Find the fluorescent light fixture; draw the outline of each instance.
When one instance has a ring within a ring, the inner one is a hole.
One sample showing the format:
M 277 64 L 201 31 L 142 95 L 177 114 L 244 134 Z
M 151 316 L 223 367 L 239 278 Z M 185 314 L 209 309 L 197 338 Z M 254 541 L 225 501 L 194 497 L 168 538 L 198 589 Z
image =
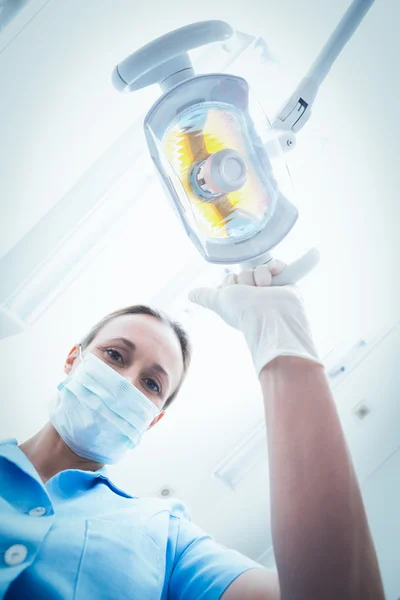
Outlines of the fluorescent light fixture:
M 212 474 L 234 492 L 252 470 L 261 464 L 267 464 L 267 446 L 265 424 L 264 419 L 246 437 L 219 465 Z M 350 349 L 346 346 L 346 351 L 341 347 L 327 355 L 323 360 L 330 382 L 330 387 L 335 390 L 342 382 L 364 359 L 373 350 L 400 325 L 397 321 L 374 336 L 368 335 L 356 343 L 351 344 Z M 339 361 L 339 351 L 342 355 Z
M 257 558 L 257 562 L 265 567 L 270 569 L 275 568 L 276 568 L 276 562 L 274 552 L 272 544 L 270 547 Z
M 0 290 L 0 339 L 7 337 L 27 329 L 92 260 L 115 233 L 112 228 L 126 212 L 138 202 L 137 197 L 148 195 L 149 189 L 156 181 L 154 171 L 144 149 L 142 115 L 93 165 L 80 180 L 0 261 L 2 280 Z M 208 48 L 195 63 L 199 71 L 232 70 L 238 58 L 251 64 L 258 60 L 260 69 L 268 68 L 273 61 L 264 40 L 238 32 L 229 43 Z M 189 273 L 193 274 L 192 264 L 183 275 L 185 285 L 190 285 Z M 43 7 L 45 3 L 32 1 L 32 6 Z
M 262 463 L 267 464 L 267 447 L 265 423 L 261 421 L 254 429 L 220 464 L 213 473 L 213 475 L 232 490 L 235 491 L 239 485 L 249 474 L 253 469 Z
M 238 487 L 254 469 L 262 464 L 267 465 L 267 444 L 265 423 L 263 419 L 246 437 L 218 466 L 213 472 L 213 476 L 218 479 L 232 491 L 236 491 Z M 331 375 L 332 381 L 332 388 L 336 387 L 342 379 Z M 348 364 L 346 354 L 338 364 Z M 355 348 L 359 347 L 364 348 L 366 343 L 364 341 L 359 344 L 356 344 Z M 353 362 L 349 367 L 349 369 L 355 367 Z M 326 362 L 330 355 L 323 361 Z
M 2 280 L 0 291 L 0 339 L 27 329 L 37 318 L 91 261 L 112 234 L 112 227 L 136 200 L 139 191 L 155 183 L 155 178 L 148 162 L 143 156 L 141 145 L 135 146 L 131 140 L 140 139 L 142 122 L 138 120 L 118 141 L 116 145 L 107 151 L 80 180 L 0 261 Z
M 399 326 L 398 321 L 385 327 L 377 334 L 373 334 L 371 330 L 367 331 L 365 335 L 355 343 L 348 340 L 336 348 L 323 359 L 327 374 L 330 380 L 330 385 L 333 390 L 340 385 L 369 354 L 374 351 L 377 346 Z
M 51 0 L 0 0 L 0 54 L 22 31 L 22 30 L 30 24 Z
M 31 0 L 0 0 L 0 31 L 6 27 L 17 15 Z

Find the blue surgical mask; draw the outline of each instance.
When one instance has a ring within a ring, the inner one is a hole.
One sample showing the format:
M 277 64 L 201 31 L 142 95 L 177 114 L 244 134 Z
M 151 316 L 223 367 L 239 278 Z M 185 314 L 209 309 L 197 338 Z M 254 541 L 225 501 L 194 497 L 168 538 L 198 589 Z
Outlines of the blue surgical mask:
M 51 412 L 50 421 L 63 440 L 72 451 L 81 457 L 105 464 L 116 463 L 128 449 L 132 449 L 139 444 L 143 435 L 151 423 L 161 412 L 146 396 L 119 374 L 93 354 L 88 354 L 77 367 L 58 387 L 57 407 Z

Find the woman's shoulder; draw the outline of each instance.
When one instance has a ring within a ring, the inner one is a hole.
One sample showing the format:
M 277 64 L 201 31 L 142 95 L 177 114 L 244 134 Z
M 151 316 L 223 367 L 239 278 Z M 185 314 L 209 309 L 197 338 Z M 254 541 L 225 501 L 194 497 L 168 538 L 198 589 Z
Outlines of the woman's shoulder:
M 182 500 L 176 497 L 165 498 L 151 497 L 140 497 L 133 499 L 138 506 L 145 507 L 147 511 L 154 513 L 169 512 L 170 516 L 176 518 L 183 519 L 191 521 L 191 517 L 189 509 L 186 503 Z

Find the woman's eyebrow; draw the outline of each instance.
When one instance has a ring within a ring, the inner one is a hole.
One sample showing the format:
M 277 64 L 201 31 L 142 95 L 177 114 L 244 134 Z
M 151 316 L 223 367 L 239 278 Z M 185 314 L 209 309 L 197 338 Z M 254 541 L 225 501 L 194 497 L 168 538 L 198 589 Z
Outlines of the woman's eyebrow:
M 115 342 L 121 342 L 129 349 L 135 352 L 136 348 L 135 344 L 128 339 L 124 337 L 116 337 L 118 338 L 114 338 L 110 339 L 108 343 Z
M 155 363 L 151 365 L 151 369 L 157 372 L 165 377 L 167 381 L 168 384 L 169 382 L 169 376 L 165 369 L 160 365 L 157 363 Z

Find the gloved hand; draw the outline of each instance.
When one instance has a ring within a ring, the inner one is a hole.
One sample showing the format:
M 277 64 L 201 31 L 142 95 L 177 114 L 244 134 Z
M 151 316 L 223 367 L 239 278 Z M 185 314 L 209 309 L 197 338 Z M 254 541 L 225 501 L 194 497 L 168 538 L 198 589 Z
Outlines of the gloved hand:
M 217 289 L 204 288 L 194 289 L 189 295 L 189 300 L 214 311 L 229 325 L 242 332 L 249 347 L 258 377 L 264 366 L 279 356 L 296 356 L 322 364 L 315 348 L 301 297 L 296 286 L 271 286 L 271 276 L 281 272 L 287 266 L 281 261 L 273 260 L 266 265 L 260 265 L 253 269 L 237 274 L 229 274 Z

